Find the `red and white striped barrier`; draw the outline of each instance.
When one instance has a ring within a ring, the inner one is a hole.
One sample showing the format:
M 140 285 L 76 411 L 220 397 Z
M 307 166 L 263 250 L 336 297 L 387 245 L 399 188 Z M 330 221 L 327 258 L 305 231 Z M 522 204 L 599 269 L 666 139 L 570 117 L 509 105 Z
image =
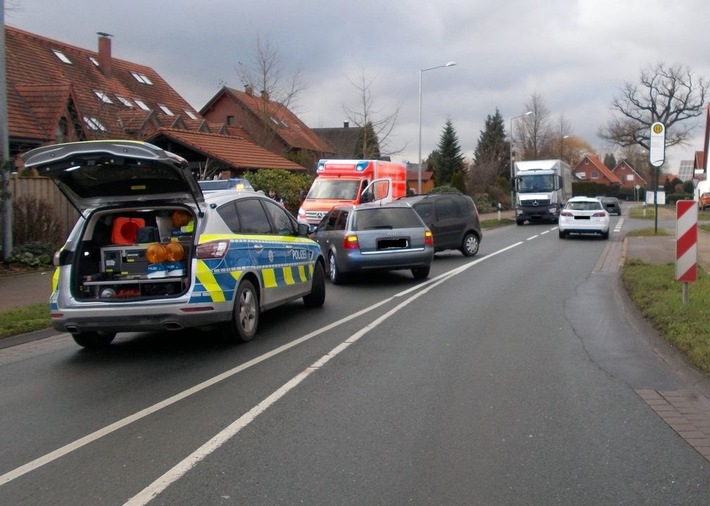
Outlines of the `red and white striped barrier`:
M 696 281 L 697 275 L 697 205 L 695 201 L 689 200 L 679 200 L 676 204 L 676 214 L 677 218 L 676 235 L 676 280 L 680 282 L 692 282 Z

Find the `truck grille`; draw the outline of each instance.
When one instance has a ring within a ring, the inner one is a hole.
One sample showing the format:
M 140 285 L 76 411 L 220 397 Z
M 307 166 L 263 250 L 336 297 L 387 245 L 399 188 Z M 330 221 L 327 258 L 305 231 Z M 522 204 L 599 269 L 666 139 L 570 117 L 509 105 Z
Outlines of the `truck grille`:
M 533 200 L 521 201 L 521 205 L 524 207 L 529 207 L 533 208 L 538 207 L 549 206 L 550 204 L 550 200 L 548 199 L 537 199 Z

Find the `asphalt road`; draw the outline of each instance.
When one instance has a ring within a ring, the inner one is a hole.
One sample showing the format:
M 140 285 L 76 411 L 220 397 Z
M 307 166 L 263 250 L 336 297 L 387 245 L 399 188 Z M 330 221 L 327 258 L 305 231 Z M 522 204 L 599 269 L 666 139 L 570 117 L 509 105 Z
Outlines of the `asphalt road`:
M 408 272 L 366 276 L 349 286 L 329 286 L 326 307 L 307 311 L 298 302 L 265 314 L 257 340 L 242 346 L 225 347 L 205 332 L 121 335 L 109 350 L 94 353 L 78 349 L 66 334 L 0 350 L 0 504 L 519 504 L 709 504 L 710 465 L 695 443 L 656 408 L 686 402 L 697 409 L 696 426 L 702 422 L 704 396 L 632 313 L 619 290 L 615 268 L 622 253 L 617 233 L 608 241 L 586 238 L 560 241 L 552 225 L 502 228 L 485 235 L 479 255 L 469 260 L 456 253 L 437 255 L 429 282 L 415 282 Z

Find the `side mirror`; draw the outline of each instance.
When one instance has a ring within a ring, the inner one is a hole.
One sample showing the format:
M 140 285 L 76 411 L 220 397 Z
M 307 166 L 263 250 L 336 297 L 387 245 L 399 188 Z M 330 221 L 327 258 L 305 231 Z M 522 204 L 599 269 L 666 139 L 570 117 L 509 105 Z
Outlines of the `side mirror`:
M 298 223 L 298 229 L 297 233 L 299 237 L 300 236 L 306 237 L 311 233 L 312 233 L 311 227 L 313 227 L 313 232 L 315 229 L 315 225 L 311 225 L 304 223 Z

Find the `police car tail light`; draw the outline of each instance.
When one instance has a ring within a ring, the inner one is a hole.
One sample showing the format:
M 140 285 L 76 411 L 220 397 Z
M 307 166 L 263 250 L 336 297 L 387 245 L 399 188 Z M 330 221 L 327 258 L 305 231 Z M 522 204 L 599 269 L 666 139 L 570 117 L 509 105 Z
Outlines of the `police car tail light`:
M 196 249 L 196 255 L 198 259 L 221 258 L 225 255 L 229 248 L 229 241 L 214 241 L 198 245 Z
M 358 239 L 356 235 L 348 235 L 344 237 L 343 242 L 343 248 L 346 249 L 359 249 L 359 244 Z
M 433 239 L 433 235 L 431 231 L 430 230 L 426 230 L 425 233 L 425 245 L 429 246 L 433 246 L 434 242 Z

